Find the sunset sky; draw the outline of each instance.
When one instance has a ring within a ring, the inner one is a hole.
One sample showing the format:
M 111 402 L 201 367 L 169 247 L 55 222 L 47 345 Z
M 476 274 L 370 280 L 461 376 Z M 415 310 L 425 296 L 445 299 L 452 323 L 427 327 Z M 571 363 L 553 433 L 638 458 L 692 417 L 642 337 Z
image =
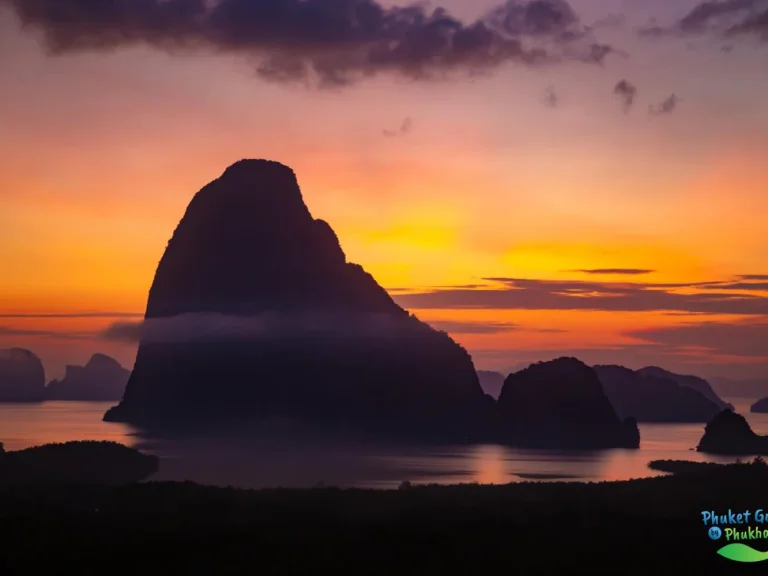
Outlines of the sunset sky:
M 395 19 L 402 32 L 371 26 L 350 38 L 331 8 L 354 2 L 279 0 L 223 0 L 219 13 L 187 15 L 196 0 L 144 1 L 147 12 L 130 14 L 105 0 L 102 13 L 90 15 L 79 0 L 0 0 L 0 347 L 27 347 L 42 357 L 50 378 L 59 376 L 67 363 L 84 363 L 93 352 L 109 353 L 130 368 L 136 345 L 106 340 L 101 334 L 111 323 L 141 319 L 157 261 L 192 195 L 240 158 L 269 158 L 293 167 L 312 214 L 332 224 L 350 261 L 362 264 L 403 306 L 464 344 L 479 368 L 509 370 L 523 362 L 573 354 L 590 363 L 620 363 L 635 368 L 650 364 L 707 376 L 768 377 L 768 19 L 750 16 L 768 8 L 764 2 L 737 0 L 693 12 L 697 1 L 573 0 L 575 21 L 559 0 L 500 5 L 492 0 L 447 0 L 414 10 L 428 17 L 439 5 L 449 11 L 463 36 L 449 56 L 423 64 L 435 38 L 405 12 Z M 268 7 L 294 4 L 270 26 Z M 392 34 L 412 42 L 402 50 L 393 49 Z M 308 81 L 299 76 L 297 64 L 315 67 Z M 384 53 L 366 51 L 372 45 L 389 47 Z M 523 38 L 522 49 L 508 38 Z

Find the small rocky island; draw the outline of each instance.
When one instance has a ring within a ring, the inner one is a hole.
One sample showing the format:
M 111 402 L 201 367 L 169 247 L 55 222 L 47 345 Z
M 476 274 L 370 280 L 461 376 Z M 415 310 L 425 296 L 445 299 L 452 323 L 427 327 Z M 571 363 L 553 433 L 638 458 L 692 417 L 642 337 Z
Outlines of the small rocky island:
M 768 436 L 757 435 L 751 428 L 745 418 L 729 409 L 725 409 L 712 419 L 705 428 L 705 432 L 698 445 L 697 451 L 714 454 L 729 455 L 768 455 Z
M 768 396 L 759 400 L 752 404 L 750 408 L 750 412 L 755 413 L 768 413 Z
M 639 448 L 640 438 L 636 421 L 632 418 L 620 419 L 605 393 L 596 372 L 578 359 L 566 357 L 547 362 L 539 362 L 508 376 L 505 381 L 498 402 L 503 428 L 504 439 L 511 444 L 522 447 L 564 449 Z
M 94 354 L 84 366 L 67 365 L 63 380 L 53 380 L 45 387 L 45 400 L 84 401 L 118 401 L 122 398 L 126 384 L 130 375 L 130 371 L 124 368 L 114 359 L 103 354 Z
M 41 360 L 31 351 L 20 348 L 0 349 L 0 402 L 40 402 L 44 399 L 45 389 L 45 372 Z

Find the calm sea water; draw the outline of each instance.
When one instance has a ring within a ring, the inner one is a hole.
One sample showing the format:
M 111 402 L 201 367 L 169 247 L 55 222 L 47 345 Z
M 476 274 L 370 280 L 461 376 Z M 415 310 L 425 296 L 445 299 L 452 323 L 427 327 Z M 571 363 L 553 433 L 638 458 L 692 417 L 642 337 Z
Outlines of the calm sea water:
M 223 439 L 149 440 L 141 438 L 130 426 L 101 422 L 102 415 L 113 403 L 50 402 L 36 405 L 0 404 L 0 439 L 9 451 L 47 443 L 74 440 L 113 440 L 158 455 L 161 459 L 160 469 L 153 480 L 189 480 L 212 484 L 246 487 L 300 487 L 324 485 L 387 488 L 395 487 L 405 480 L 415 483 L 445 483 L 472 482 L 496 484 L 527 480 L 582 480 L 593 481 L 637 478 L 658 475 L 646 466 L 653 459 L 686 459 L 700 461 L 730 462 L 736 459 L 706 456 L 693 451 L 703 432 L 703 424 L 641 424 L 641 450 L 610 450 L 598 452 L 569 452 L 514 449 L 495 445 L 423 447 L 374 447 L 351 444 L 329 444 L 281 440 L 273 437 L 246 440 L 234 438 Z M 730 398 L 736 410 L 744 415 L 756 433 L 768 434 L 768 414 L 753 414 L 747 411 L 752 399 Z

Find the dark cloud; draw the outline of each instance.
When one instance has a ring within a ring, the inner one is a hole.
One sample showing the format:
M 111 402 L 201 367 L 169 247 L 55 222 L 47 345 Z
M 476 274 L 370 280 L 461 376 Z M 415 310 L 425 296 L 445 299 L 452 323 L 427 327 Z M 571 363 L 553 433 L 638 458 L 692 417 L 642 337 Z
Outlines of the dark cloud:
M 756 293 L 748 294 L 736 294 L 731 290 L 718 290 L 719 283 L 664 284 L 541 280 L 502 278 L 487 278 L 489 282 L 504 283 L 501 287 L 478 290 L 460 288 L 396 295 L 396 302 L 408 309 L 435 309 L 442 308 L 465 309 L 469 308 L 490 309 L 639 311 L 664 311 L 718 314 L 768 315 L 768 297 Z M 694 293 L 682 293 L 676 290 L 683 288 L 698 288 Z
M 768 282 L 746 282 L 735 282 L 718 284 L 713 286 L 720 290 L 754 291 L 768 291 Z
M 563 0 L 534 0 L 526 3 L 510 0 L 504 4 L 494 9 L 490 12 L 486 19 L 491 25 L 514 36 L 528 35 L 545 37 L 566 42 L 574 38 L 585 35 L 585 29 L 577 15 L 568 3 Z
M 621 99 L 625 114 L 629 113 L 634 103 L 635 97 L 636 99 L 637 90 L 635 86 L 626 80 L 620 80 L 615 86 L 613 92 L 616 95 Z
M 649 269 L 616 268 L 607 268 L 605 269 L 588 269 L 572 270 L 572 272 L 578 272 L 593 275 L 639 275 L 650 274 L 656 271 Z
M 742 22 L 732 27 L 728 32 L 730 35 L 745 34 L 755 34 L 763 40 L 768 40 L 768 7 L 761 12 L 754 13 L 749 16 Z
M 383 130 L 382 132 L 383 136 L 390 138 L 395 137 L 399 134 L 398 133 L 390 130 Z
M 674 94 L 671 95 L 658 104 L 653 104 L 649 106 L 649 113 L 656 115 L 663 115 L 672 113 L 676 108 L 681 99 Z
M 768 357 L 768 321 L 758 322 L 748 321 L 731 323 L 717 322 L 705 322 L 691 323 L 680 326 L 662 327 L 637 330 L 627 333 L 627 335 L 668 347 L 699 349 L 706 350 L 718 355 L 756 357 Z
M 709 30 L 722 24 L 723 20 L 727 20 L 734 15 L 739 16 L 743 16 L 751 11 L 759 4 L 759 0 L 723 0 L 719 1 L 707 1 L 700 4 L 695 7 L 684 17 L 677 23 L 677 27 L 680 31 L 687 32 L 699 32 Z
M 659 26 L 655 22 L 638 30 L 639 35 L 649 37 L 680 36 L 702 34 L 714 34 L 726 36 L 734 36 L 744 34 L 755 34 L 768 40 L 768 0 L 719 0 L 717 1 L 706 1 L 697 5 L 682 18 L 670 26 Z M 721 47 L 724 52 L 730 52 L 733 47 L 730 43 Z
M 740 275 L 737 277 L 743 280 L 748 280 L 750 281 L 755 280 L 759 281 L 764 280 L 768 280 L 768 274 L 748 274 L 744 275 Z
M 419 79 L 442 77 L 449 72 L 490 70 L 511 62 L 532 65 L 569 61 L 583 61 L 600 64 L 613 49 L 597 41 L 565 0 L 510 0 L 475 22 L 465 23 L 453 17 L 443 8 L 428 9 L 425 5 L 386 8 L 374 0 L 219 0 L 214 3 L 201 0 L 0 0 L 13 8 L 25 27 L 41 31 L 46 47 L 54 54 L 82 51 L 103 51 L 141 43 L 171 52 L 188 52 L 201 49 L 239 55 L 254 59 L 258 74 L 266 80 L 318 84 L 325 87 L 344 86 L 366 76 L 390 71 Z

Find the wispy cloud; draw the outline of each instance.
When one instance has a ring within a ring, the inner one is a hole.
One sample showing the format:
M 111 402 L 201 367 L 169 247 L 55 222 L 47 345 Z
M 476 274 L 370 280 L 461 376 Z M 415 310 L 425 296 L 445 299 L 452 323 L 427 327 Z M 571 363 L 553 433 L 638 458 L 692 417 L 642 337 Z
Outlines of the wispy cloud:
M 19 337 L 37 337 L 67 340 L 87 340 L 96 338 L 98 334 L 94 332 L 84 331 L 75 332 L 67 331 L 62 331 L 39 329 L 29 329 L 7 326 L 0 326 L 0 335 L 4 336 Z
M 551 86 L 546 88 L 542 97 L 542 101 L 545 106 L 552 108 L 556 108 L 559 104 L 560 100 L 559 96 L 553 87 Z
M 578 272 L 593 275 L 642 275 L 654 273 L 656 271 L 649 269 L 619 268 L 605 268 L 603 269 L 585 269 L 573 270 L 570 272 Z
M 82 312 L 60 313 L 40 313 L 34 312 L 16 313 L 0 312 L 0 318 L 19 319 L 27 318 L 31 319 L 38 318 L 42 319 L 47 318 L 53 319 L 58 318 L 62 319 L 69 318 L 138 318 L 143 317 L 144 313 L 132 312 L 123 312 L 97 311 L 95 312 Z
M 721 284 L 727 287 L 730 283 L 719 281 L 675 284 L 665 283 L 601 282 L 545 280 L 504 278 L 485 278 L 489 282 L 495 282 L 496 286 L 483 289 L 472 289 L 460 288 L 428 291 L 393 296 L 398 303 L 408 309 L 464 309 L 468 308 L 489 309 L 641 311 L 663 311 L 719 314 L 768 315 L 768 297 L 759 293 L 760 284 L 750 293 L 735 293 L 733 289 L 720 289 Z M 678 290 L 685 288 L 685 293 Z
M 626 80 L 620 80 L 615 86 L 613 92 L 621 101 L 623 109 L 626 115 L 630 112 L 635 100 L 637 93 L 637 88 L 632 84 Z
M 414 122 L 411 116 L 404 118 L 398 130 L 394 130 L 386 129 L 381 132 L 386 137 L 390 138 L 395 137 L 399 135 L 406 135 L 413 131 L 414 126 Z
M 520 327 L 515 323 L 495 322 L 490 322 L 486 323 L 476 322 L 446 321 L 430 321 L 427 323 L 434 328 L 440 330 L 453 334 L 495 334 L 516 330 Z
M 643 329 L 626 334 L 652 343 L 674 348 L 696 348 L 722 355 L 763 357 L 768 359 L 768 320 L 745 320 L 736 322 L 703 322 L 687 323 L 683 325 Z
M 669 114 L 673 112 L 676 108 L 681 99 L 674 94 L 671 95 L 659 103 L 657 104 L 653 104 L 649 106 L 649 112 L 654 115 L 660 115 Z

